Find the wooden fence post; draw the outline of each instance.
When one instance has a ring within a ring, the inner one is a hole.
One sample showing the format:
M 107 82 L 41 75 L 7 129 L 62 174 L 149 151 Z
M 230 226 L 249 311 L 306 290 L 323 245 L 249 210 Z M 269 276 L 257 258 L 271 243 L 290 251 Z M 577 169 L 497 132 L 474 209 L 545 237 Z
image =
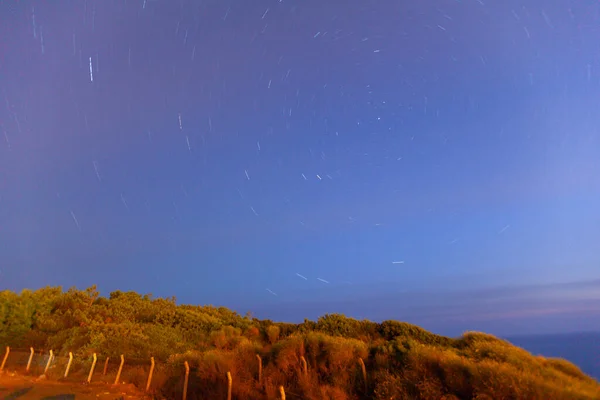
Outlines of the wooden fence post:
M 119 382 L 120 377 L 124 363 L 124 356 L 123 354 L 120 356 L 121 360 L 120 365 L 115 379 L 114 383 L 116 386 Z
M 49 357 L 46 366 L 44 370 L 44 374 L 45 376 L 47 372 L 52 361 L 54 355 L 53 354 L 53 350 L 50 350 L 49 353 Z
M 231 400 L 232 398 L 232 377 L 230 372 L 228 370 L 227 374 L 228 384 L 228 389 L 227 400 Z
M 146 387 L 146 391 L 148 391 L 150 387 L 152 379 L 154 367 L 155 367 L 155 362 L 154 357 L 151 357 L 151 366 L 148 378 Z
M 189 374 L 190 370 L 189 365 L 187 361 L 184 362 L 185 370 L 185 375 L 183 393 L 183 400 L 186 400 L 187 398 L 187 393 L 189 378 Z
M 4 368 L 7 360 L 10 353 L 10 347 L 8 346 L 6 346 L 5 356 L 4 357 L 1 365 L 0 366 L 0 372 L 3 371 Z
M 282 400 L 286 400 L 286 398 L 285 391 L 283 386 L 280 386 L 279 389 L 281 397 Z
M 26 367 L 26 371 L 29 372 L 33 357 L 35 352 L 33 347 L 30 347 L 30 356 L 28 360 L 27 366 Z
M 108 364 L 110 357 L 107 357 L 105 361 L 103 372 L 103 376 L 105 376 L 107 371 Z
M 87 383 L 90 383 L 92 378 L 93 373 L 96 365 L 97 360 L 97 356 L 96 353 L 93 353 L 93 360 L 87 380 Z
M 368 387 L 367 376 L 366 367 L 363 359 L 361 358 L 359 358 L 359 363 L 361 367 L 365 390 L 365 395 L 368 391 Z
M 69 360 L 65 370 L 64 377 L 65 378 L 69 377 L 68 376 L 69 371 L 73 360 L 73 356 L 72 352 L 69 352 Z
M 307 373 L 307 362 L 304 356 L 301 356 L 301 360 L 303 368 L 303 373 L 306 377 Z
M 258 379 L 259 385 L 262 381 L 262 358 L 257 353 L 256 357 L 258 361 Z

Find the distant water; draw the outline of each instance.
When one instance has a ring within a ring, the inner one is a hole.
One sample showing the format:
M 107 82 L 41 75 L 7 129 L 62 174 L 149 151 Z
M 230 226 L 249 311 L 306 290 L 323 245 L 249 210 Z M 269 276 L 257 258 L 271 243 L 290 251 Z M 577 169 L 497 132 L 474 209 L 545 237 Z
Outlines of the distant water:
M 517 346 L 521 347 L 535 355 L 540 355 L 548 357 L 558 357 L 563 358 L 579 366 L 582 371 L 600 381 L 600 332 L 591 332 L 589 333 L 577 333 L 507 337 L 505 339 Z

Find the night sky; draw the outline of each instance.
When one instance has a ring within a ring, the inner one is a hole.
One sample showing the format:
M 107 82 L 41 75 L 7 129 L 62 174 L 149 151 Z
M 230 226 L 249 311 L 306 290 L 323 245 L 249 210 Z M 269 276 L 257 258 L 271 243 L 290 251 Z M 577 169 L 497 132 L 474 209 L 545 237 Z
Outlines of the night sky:
M 53 285 L 84 288 L 96 283 L 104 296 L 116 289 L 176 297 L 180 303 L 224 305 L 260 317 L 294 322 L 332 312 L 373 320 L 400 319 L 452 336 L 473 329 L 505 334 L 600 330 L 600 5 L 598 1 L 382 0 L 221 0 L 84 0 L 24 1 L 0 0 L 0 289 L 18 290 Z

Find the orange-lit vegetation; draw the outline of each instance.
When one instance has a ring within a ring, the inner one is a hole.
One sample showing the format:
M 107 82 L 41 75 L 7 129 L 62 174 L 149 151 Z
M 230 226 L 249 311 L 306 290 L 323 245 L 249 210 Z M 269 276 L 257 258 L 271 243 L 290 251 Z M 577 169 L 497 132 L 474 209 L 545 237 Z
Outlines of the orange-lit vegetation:
M 47 288 L 18 294 L 8 291 L 0 292 L 0 345 L 25 348 L 50 349 L 59 354 L 73 352 L 78 360 L 95 353 L 118 359 L 121 354 L 131 358 L 149 359 L 152 355 L 160 366 L 153 375 L 158 394 L 165 398 L 181 398 L 184 360 L 191 365 L 188 399 L 226 399 L 228 370 L 234 378 L 233 399 L 277 399 L 279 385 L 284 386 L 288 399 L 340 400 L 349 399 L 556 399 L 600 399 L 600 385 L 567 361 L 535 356 L 502 340 L 483 333 L 468 333 L 457 339 L 435 335 L 411 324 L 394 321 L 379 323 L 355 320 L 339 315 L 325 315 L 315 322 L 306 320 L 300 324 L 278 323 L 239 315 L 225 308 L 177 305 L 174 299 L 157 299 L 132 292 L 112 292 L 108 298 L 101 297 L 93 286 L 83 291 L 73 289 L 63 292 L 61 288 Z M 144 386 L 144 372 L 129 371 L 126 378 Z

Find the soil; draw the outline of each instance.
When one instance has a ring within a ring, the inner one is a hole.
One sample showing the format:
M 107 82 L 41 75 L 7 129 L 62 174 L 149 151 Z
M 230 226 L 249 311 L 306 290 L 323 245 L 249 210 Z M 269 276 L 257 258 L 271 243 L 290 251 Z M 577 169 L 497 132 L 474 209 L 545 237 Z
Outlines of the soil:
M 140 392 L 137 388 L 132 385 L 109 385 L 101 383 L 91 383 L 91 384 L 71 382 L 61 382 L 49 380 L 44 376 L 38 377 L 25 376 L 5 371 L 0 377 L 0 399 L 7 400 L 110 400 L 149 399 L 149 397 Z

